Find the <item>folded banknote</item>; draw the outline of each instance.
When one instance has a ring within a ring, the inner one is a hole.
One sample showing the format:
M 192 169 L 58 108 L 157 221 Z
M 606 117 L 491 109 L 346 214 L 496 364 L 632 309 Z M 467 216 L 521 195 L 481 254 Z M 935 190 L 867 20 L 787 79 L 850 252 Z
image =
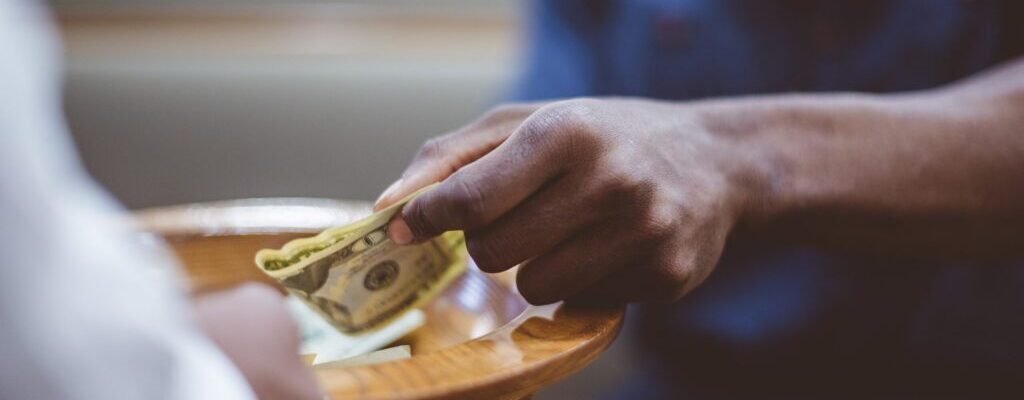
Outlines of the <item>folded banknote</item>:
M 292 316 L 298 326 L 301 340 L 299 352 L 309 364 L 317 366 L 366 355 L 383 348 L 423 325 L 425 321 L 425 314 L 420 310 L 410 311 L 381 328 L 369 333 L 352 336 L 341 333 L 303 302 L 294 296 L 287 296 L 287 305 Z
M 466 269 L 467 255 L 462 232 L 449 232 L 427 241 L 411 245 L 396 245 L 387 236 L 388 221 L 410 200 L 432 188 L 428 186 L 398 202 L 363 219 L 344 226 L 327 229 L 314 237 L 297 239 L 287 243 L 280 249 L 265 249 L 256 253 L 256 264 L 264 272 L 278 281 L 293 295 L 308 305 L 339 331 L 351 335 L 355 335 L 380 329 L 410 311 L 418 308 L 435 296 Z

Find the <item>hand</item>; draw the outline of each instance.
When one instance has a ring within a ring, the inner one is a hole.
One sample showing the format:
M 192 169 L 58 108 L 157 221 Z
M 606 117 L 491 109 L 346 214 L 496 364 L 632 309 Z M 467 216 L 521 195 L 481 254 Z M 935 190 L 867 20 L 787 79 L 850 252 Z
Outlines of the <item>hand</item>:
M 297 325 L 291 319 L 280 293 L 267 286 L 259 284 L 246 284 L 236 288 L 201 296 L 196 300 L 195 305 L 201 327 L 208 335 L 237 366 L 260 399 L 322 399 L 318 384 L 308 368 L 298 356 L 299 340 Z
M 465 230 L 469 252 L 482 270 L 497 273 L 524 262 L 518 273 L 517 286 L 524 297 L 533 304 L 544 304 L 575 297 L 604 301 L 673 301 L 700 283 L 711 272 L 749 194 L 741 183 L 753 180 L 731 142 L 706 130 L 697 114 L 682 106 L 651 101 L 579 99 L 553 103 L 503 106 L 459 131 L 427 141 L 398 182 L 384 192 L 376 207 L 381 209 L 426 184 L 444 180 L 438 187 L 407 204 L 388 229 L 392 239 L 399 243 L 423 240 L 448 230 Z

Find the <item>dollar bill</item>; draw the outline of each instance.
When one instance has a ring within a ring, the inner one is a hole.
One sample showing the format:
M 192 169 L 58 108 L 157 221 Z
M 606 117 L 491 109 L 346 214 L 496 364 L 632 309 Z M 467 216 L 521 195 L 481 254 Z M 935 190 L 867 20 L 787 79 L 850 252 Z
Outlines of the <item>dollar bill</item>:
M 300 342 L 299 353 L 309 365 L 320 365 L 372 353 L 392 343 L 423 325 L 425 321 L 425 314 L 420 310 L 410 311 L 381 328 L 369 333 L 352 336 L 341 333 L 316 312 L 295 296 L 287 296 L 286 303 L 293 318 L 297 323 L 300 334 Z
M 259 268 L 282 284 L 290 293 L 307 304 L 338 330 L 347 334 L 359 334 L 379 329 L 410 311 L 416 309 L 436 295 L 465 270 L 467 257 L 462 232 L 449 232 L 420 244 L 400 246 L 392 242 L 387 235 L 388 222 L 403 205 L 433 186 L 428 186 L 387 208 L 346 226 L 328 229 L 314 237 L 293 240 L 279 249 L 265 249 L 256 253 L 256 263 Z
M 321 369 L 332 368 L 345 368 L 349 367 L 371 365 L 412 358 L 410 345 L 402 345 L 376 351 L 361 355 L 334 361 L 322 363 L 315 366 Z

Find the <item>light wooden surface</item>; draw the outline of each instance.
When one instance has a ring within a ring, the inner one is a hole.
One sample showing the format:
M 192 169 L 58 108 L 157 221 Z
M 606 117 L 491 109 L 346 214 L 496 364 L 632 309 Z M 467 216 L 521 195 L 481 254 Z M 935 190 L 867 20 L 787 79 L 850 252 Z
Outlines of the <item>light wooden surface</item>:
M 208 57 L 281 55 L 285 56 L 402 57 L 456 58 L 465 61 L 483 58 L 511 61 L 516 43 L 516 14 L 508 12 L 484 13 L 434 9 L 430 7 L 387 7 L 321 6 L 293 4 L 274 7 L 245 6 L 227 7 L 200 6 L 190 7 L 105 7 L 75 10 L 59 10 L 57 21 L 69 55 L 151 55 L 168 56 L 199 55 Z
M 514 275 L 486 275 L 471 266 L 469 272 L 424 308 L 428 324 L 399 341 L 412 345 L 413 355 L 411 359 L 377 365 L 315 371 L 324 389 L 337 399 L 520 399 L 577 371 L 596 359 L 610 344 L 621 327 L 625 308 L 599 309 L 570 308 L 561 304 L 538 307 L 527 305 L 513 288 Z M 255 280 L 275 284 L 255 268 L 252 259 L 256 249 L 280 245 L 292 238 L 311 234 L 324 227 L 348 222 L 369 212 L 367 204 L 313 199 L 266 199 L 214 203 L 144 210 L 137 213 L 136 218 L 142 229 L 160 234 L 179 257 L 198 291 L 214 290 L 246 281 Z

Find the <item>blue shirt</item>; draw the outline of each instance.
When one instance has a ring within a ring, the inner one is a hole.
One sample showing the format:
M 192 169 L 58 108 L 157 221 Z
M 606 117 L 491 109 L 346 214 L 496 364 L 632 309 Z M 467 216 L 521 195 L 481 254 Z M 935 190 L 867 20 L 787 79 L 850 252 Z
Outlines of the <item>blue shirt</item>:
M 672 394 L 686 393 L 687 398 L 785 397 L 814 398 L 836 394 L 903 397 L 924 392 L 929 397 L 983 396 L 977 387 L 1005 392 L 1024 371 L 1024 269 L 1017 264 L 975 265 L 873 259 L 825 253 L 814 249 L 772 247 L 749 243 L 731 243 L 717 269 L 703 286 L 676 304 L 638 309 L 643 342 L 653 351 L 643 357 L 654 361 L 635 381 L 642 391 L 627 393 L 626 398 L 674 398 Z M 850 91 L 887 92 L 925 89 L 948 83 L 1020 54 L 1024 20 L 1020 1 L 900 0 L 891 1 L 733 0 L 562 0 L 532 2 L 527 65 L 515 97 L 529 100 L 583 96 L 620 95 L 682 100 L 719 96 L 806 91 Z
M 534 1 L 530 20 L 528 64 L 517 97 L 528 99 L 610 95 L 639 96 L 681 100 L 715 96 L 798 91 L 901 91 L 928 88 L 974 73 L 1004 58 L 1008 37 L 1017 34 L 1008 30 L 1000 17 L 1016 6 L 1003 6 L 1004 2 L 977 0 L 820 1 L 806 0 L 618 0 Z

